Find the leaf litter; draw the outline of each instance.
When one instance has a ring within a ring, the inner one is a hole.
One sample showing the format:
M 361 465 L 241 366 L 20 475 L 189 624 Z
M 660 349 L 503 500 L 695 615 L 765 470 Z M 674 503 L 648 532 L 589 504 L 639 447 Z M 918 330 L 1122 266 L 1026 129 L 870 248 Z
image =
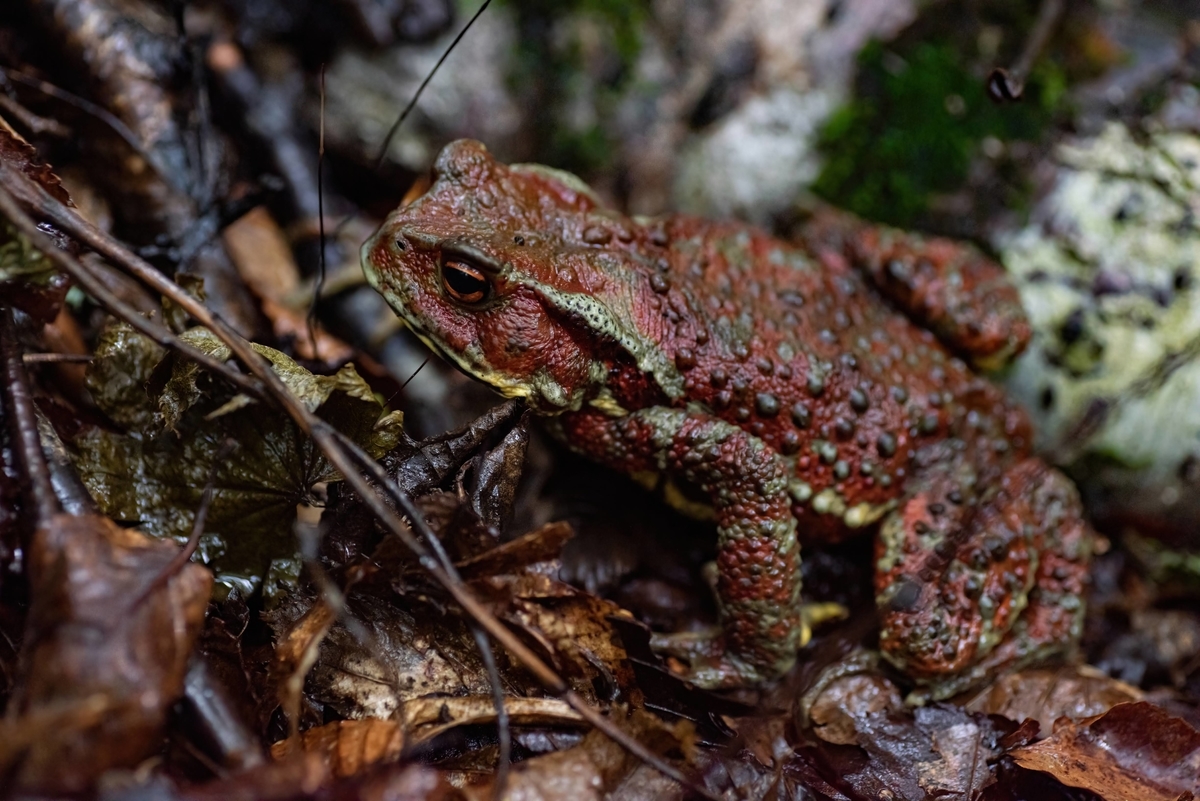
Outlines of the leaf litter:
M 498 720 L 490 672 L 477 647 L 471 620 L 384 527 L 293 420 L 122 323 L 91 321 L 90 409 L 62 401 L 46 374 L 35 401 L 71 446 L 79 473 L 104 515 L 50 516 L 29 527 L 29 507 L 6 395 L 1 555 L 22 580 L 0 582 L 0 627 L 22 650 L 0 657 L 7 686 L 0 768 L 21 787 L 120 798 L 151 791 L 164 798 L 368 797 L 483 798 L 501 788 L 509 798 L 679 798 L 698 789 L 726 797 L 949 798 L 1083 797 L 1177 799 L 1196 793 L 1200 739 L 1185 695 L 1146 691 L 1084 668 L 1023 671 L 955 704 L 905 708 L 902 683 L 879 666 L 861 622 L 821 633 L 798 674 L 772 691 L 724 699 L 687 687 L 648 650 L 648 631 L 616 603 L 561 581 L 561 552 L 574 531 L 526 500 L 545 450 L 506 403 L 451 434 L 414 440 L 377 394 L 374 368 L 296 362 L 308 333 L 282 290 L 243 268 L 254 247 L 229 245 L 228 252 L 271 320 L 271 344 L 251 346 L 300 403 L 378 459 L 397 486 L 418 499 L 417 509 L 482 605 L 618 728 L 696 779 L 689 792 L 595 729 L 505 649 L 495 655 L 517 762 L 504 788 L 494 786 Z M 41 241 L 14 226 L 0 231 L 0 303 L 45 320 L 59 314 L 67 283 Z M 271 754 L 270 761 L 247 759 L 226 776 L 217 766 L 237 764 L 168 710 L 187 693 L 197 658 L 214 667 L 208 680 L 235 690 L 246 750 Z M 1118 611 L 1134 620 L 1157 621 L 1154 642 L 1174 688 L 1195 680 L 1195 647 L 1169 636 L 1194 621 L 1186 609 L 1155 609 L 1151 591 Z M 183 307 L 168 304 L 163 315 L 185 344 L 235 372 L 245 366 L 217 331 L 190 325 Z M 205 486 L 214 491 L 199 554 L 226 587 L 209 603 L 209 573 L 195 564 L 163 578 L 193 526 Z M 0 159 L 65 203 L 57 176 L 1 131 Z M 137 184 L 143 203 L 162 177 L 158 149 Z M 322 332 L 318 353 L 347 355 L 355 351 Z M 312 553 L 297 546 L 295 534 L 319 526 L 321 537 Z M 15 315 L 24 348 L 37 339 L 37 329 Z M 77 299 L 69 312 L 84 317 L 99 307 Z M 691 568 L 683 561 L 658 567 L 673 577 Z M 101 90 L 122 97 L 120 79 Z M 127 57 L 114 48 L 99 60 Z M 159 114 L 142 120 L 174 125 Z

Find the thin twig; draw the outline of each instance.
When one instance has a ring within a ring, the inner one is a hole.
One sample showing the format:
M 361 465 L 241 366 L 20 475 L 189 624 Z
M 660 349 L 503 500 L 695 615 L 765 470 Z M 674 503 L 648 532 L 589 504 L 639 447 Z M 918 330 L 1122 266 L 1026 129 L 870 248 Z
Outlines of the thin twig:
M 70 363 L 90 363 L 94 360 L 93 356 L 85 354 L 58 353 L 52 352 L 46 352 L 44 353 L 27 353 L 22 355 L 22 360 L 26 365 L 39 364 Z
M 1043 0 L 1039 10 L 1039 14 L 1022 53 L 1010 69 L 997 68 L 988 76 L 987 89 L 990 98 L 997 102 L 1011 102 L 1021 99 L 1025 87 L 1024 83 L 1037 59 L 1047 44 L 1056 24 L 1062 15 L 1064 5 L 1063 0 Z
M 45 81 L 26 74 L 18 70 L 0 67 L 0 74 L 6 78 L 30 87 L 44 94 L 76 107 L 101 121 L 109 127 L 120 137 L 164 179 L 170 183 L 168 173 L 164 171 L 152 153 L 147 150 L 136 134 L 117 117 L 102 107 Z
M 33 503 L 37 510 L 37 524 L 41 527 L 61 511 L 42 449 L 28 377 L 21 357 L 14 311 L 10 308 L 0 310 L 0 346 L 2 350 L 6 383 L 5 404 L 12 423 L 12 433 L 26 477 L 31 487 Z
M 70 275 L 90 295 L 105 306 L 109 311 L 158 344 L 188 357 L 212 372 L 222 376 L 247 393 L 260 398 L 264 396 L 263 388 L 258 382 L 179 339 L 165 327 L 148 319 L 106 287 L 82 262 L 56 246 L 21 209 L 10 191 L 22 186 L 18 181 L 0 181 L 0 215 L 6 218 L 60 269 Z M 60 204 L 45 194 L 45 203 Z
M 56 120 L 38 115 L 26 108 L 14 99 L 5 94 L 0 94 L 0 109 L 6 112 L 13 118 L 26 127 L 29 132 L 35 135 L 48 134 L 60 139 L 68 139 L 72 134 L 71 129 Z
M 374 163 L 374 169 L 378 170 L 382 165 L 393 138 L 404 121 L 414 108 L 424 90 L 443 63 L 476 21 L 490 5 L 491 0 L 484 0 L 481 6 L 459 32 L 421 83 L 409 102 L 395 121 L 384 138 Z
M 318 154 L 316 171 L 318 210 L 318 253 L 317 278 L 307 316 L 307 328 L 314 360 L 318 359 L 316 332 L 317 319 L 316 312 L 326 278 L 326 240 L 323 193 L 323 182 L 325 147 L 325 65 L 322 63 L 319 75 L 319 125 Z
M 492 688 L 493 702 L 497 716 L 498 753 L 496 774 L 492 789 L 492 798 L 496 801 L 502 800 L 508 782 L 511 764 L 512 744 L 510 721 L 503 690 L 493 651 L 487 639 L 487 632 L 477 624 L 472 624 L 471 628 L 483 661 Z

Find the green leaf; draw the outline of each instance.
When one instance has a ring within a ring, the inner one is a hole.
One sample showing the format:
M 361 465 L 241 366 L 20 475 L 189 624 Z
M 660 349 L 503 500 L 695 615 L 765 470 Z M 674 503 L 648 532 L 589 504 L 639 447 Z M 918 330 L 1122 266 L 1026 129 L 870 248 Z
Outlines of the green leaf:
M 311 442 L 284 412 L 234 392 L 187 359 L 164 351 L 122 323 L 105 330 L 88 381 L 100 409 L 126 429 L 120 433 L 94 427 L 76 438 L 77 463 L 86 484 L 105 512 L 118 520 L 137 522 L 147 533 L 162 537 L 187 538 L 205 485 L 212 479 L 215 492 L 207 520 L 202 555 L 220 573 L 259 579 L 272 561 L 294 553 L 292 530 L 298 504 L 315 502 L 313 486 L 340 478 Z M 256 344 L 252 347 L 269 361 L 276 373 L 309 410 L 321 416 L 377 458 L 402 439 L 402 414 L 386 411 L 351 364 L 331 376 L 314 375 L 281 352 Z M 210 331 L 198 327 L 182 334 L 185 341 L 219 360 L 229 359 L 231 353 Z

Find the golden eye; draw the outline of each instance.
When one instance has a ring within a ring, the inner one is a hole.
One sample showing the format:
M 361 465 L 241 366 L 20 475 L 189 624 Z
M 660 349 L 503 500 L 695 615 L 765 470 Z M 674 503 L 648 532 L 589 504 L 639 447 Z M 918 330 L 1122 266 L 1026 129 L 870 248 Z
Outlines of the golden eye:
M 489 282 L 482 270 L 465 262 L 454 260 L 446 260 L 442 266 L 442 281 L 445 291 L 454 299 L 465 304 L 477 304 L 487 299 L 491 287 Z

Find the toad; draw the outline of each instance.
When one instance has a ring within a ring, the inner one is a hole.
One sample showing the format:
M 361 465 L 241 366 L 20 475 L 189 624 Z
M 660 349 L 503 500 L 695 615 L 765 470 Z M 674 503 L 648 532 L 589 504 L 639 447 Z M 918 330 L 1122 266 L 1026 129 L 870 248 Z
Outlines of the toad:
M 1069 480 L 1032 455 L 1027 416 L 970 365 L 998 366 L 1024 347 L 1031 333 L 1016 293 L 1000 267 L 967 245 L 876 227 L 829 213 L 812 222 L 799 242 L 786 242 L 745 224 L 692 217 L 632 218 L 610 209 L 576 176 L 539 165 L 503 165 L 477 142 L 463 140 L 443 148 L 428 189 L 392 213 L 361 250 L 366 277 L 417 336 L 463 371 L 547 417 L 550 430 L 575 451 L 629 475 L 660 476 L 701 491 L 716 520 L 720 629 L 704 636 L 676 635 L 668 649 L 690 661 L 692 679 L 703 686 L 755 685 L 779 676 L 794 663 L 819 606 L 801 603 L 800 547 L 869 532 L 875 536 L 875 588 L 884 656 L 937 697 L 949 695 L 995 673 L 1068 649 L 1081 633 L 1090 536 Z

